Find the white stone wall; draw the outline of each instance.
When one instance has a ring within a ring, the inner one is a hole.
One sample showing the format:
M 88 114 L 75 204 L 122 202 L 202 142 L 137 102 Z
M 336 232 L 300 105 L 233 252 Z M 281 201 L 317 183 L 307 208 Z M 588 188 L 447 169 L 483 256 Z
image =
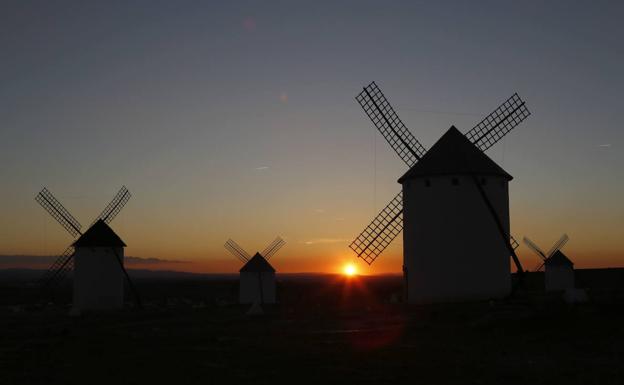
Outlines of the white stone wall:
M 560 291 L 573 288 L 575 287 L 574 280 L 574 271 L 572 267 L 555 265 L 556 266 L 549 265 L 545 265 L 545 291 Z
M 239 302 L 242 304 L 251 304 L 260 300 L 260 293 L 262 292 L 263 299 L 262 303 L 269 304 L 274 304 L 276 301 L 276 292 L 275 273 L 271 272 L 258 273 L 250 272 L 240 272 Z M 261 291 L 260 280 L 262 283 L 262 289 Z
M 123 306 L 124 294 L 124 274 L 111 247 L 82 247 L 76 249 L 74 260 L 74 280 L 73 303 L 74 307 L 80 310 L 107 310 L 118 309 Z M 123 263 L 124 252 L 123 248 L 116 248 L 117 252 Z
M 404 267 L 406 271 L 407 298 L 409 303 L 455 302 L 469 300 L 482 300 L 505 297 L 511 289 L 510 256 L 496 225 L 471 176 L 436 176 L 436 177 L 411 179 L 403 184 L 404 214 Z M 498 214 L 507 234 L 509 234 L 509 210 L 508 183 L 504 178 L 489 176 L 485 178 L 484 189 Z M 453 184 L 453 178 L 457 179 L 457 185 Z

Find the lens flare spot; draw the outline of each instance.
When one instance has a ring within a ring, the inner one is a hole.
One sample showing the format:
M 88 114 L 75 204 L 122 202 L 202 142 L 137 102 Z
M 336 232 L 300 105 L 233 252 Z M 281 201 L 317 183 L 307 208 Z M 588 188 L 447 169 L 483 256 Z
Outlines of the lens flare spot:
M 256 28 L 256 21 L 254 18 L 250 17 L 246 17 L 243 21 L 242 23 L 243 27 L 246 31 L 254 31 Z

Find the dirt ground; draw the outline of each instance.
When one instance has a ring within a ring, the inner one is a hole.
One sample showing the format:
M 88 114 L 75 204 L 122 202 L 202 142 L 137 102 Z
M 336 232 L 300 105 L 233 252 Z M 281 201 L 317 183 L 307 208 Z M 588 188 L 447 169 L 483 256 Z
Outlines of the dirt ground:
M 280 305 L 264 306 L 265 314 L 261 316 L 246 316 L 247 307 L 232 304 L 236 291 L 236 281 L 145 281 L 137 283 L 143 295 L 143 310 L 129 306 L 122 312 L 68 317 L 68 306 L 37 303 L 5 304 L 0 315 L 0 384 L 273 384 L 288 383 L 303 384 L 338 383 L 383 384 L 390 383 L 437 384 L 624 384 L 624 304 L 618 293 L 591 293 L 592 303 L 568 307 L 556 298 L 525 292 L 512 301 L 428 306 L 405 306 L 395 301 L 400 294 L 400 277 L 378 279 L 329 277 L 323 279 L 279 282 Z M 1 293 L 6 296 L 13 292 L 5 288 Z

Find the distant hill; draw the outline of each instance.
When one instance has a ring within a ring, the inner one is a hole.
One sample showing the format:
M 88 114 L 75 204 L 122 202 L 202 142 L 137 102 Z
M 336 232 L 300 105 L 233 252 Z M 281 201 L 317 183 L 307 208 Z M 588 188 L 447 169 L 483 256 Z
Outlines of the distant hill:
M 201 273 L 185 272 L 165 270 L 133 269 L 129 268 L 128 272 L 131 277 L 135 279 L 174 280 L 213 280 L 213 281 L 238 279 L 238 273 Z M 0 284 L 6 284 L 23 283 L 35 281 L 46 271 L 42 269 L 11 268 L 9 269 L 0 269 Z M 339 277 L 341 275 L 320 273 L 278 273 L 278 280 L 316 281 L 322 279 L 327 279 L 333 276 Z M 395 277 L 398 275 L 385 275 L 388 277 Z M 377 276 L 381 278 L 385 276 Z
M 132 278 L 139 279 L 199 279 L 220 280 L 237 278 L 239 274 L 204 274 L 200 273 L 184 272 L 161 270 L 135 269 L 128 269 L 129 274 Z M 0 269 L 0 283 L 21 283 L 35 281 L 46 271 L 42 269 L 33 269 L 12 268 L 8 269 Z
M 215 281 L 238 280 L 238 273 L 198 273 L 163 270 L 135 269 L 129 269 L 128 272 L 133 279 L 142 280 L 202 280 Z M 595 288 L 624 288 L 624 268 L 605 268 L 603 269 L 575 269 L 578 287 Z M 24 284 L 35 281 L 42 275 L 45 270 L 38 269 L 9 268 L 11 269 L 0 269 L 0 285 Z M 278 281 L 318 282 L 345 278 L 341 275 L 337 274 L 318 273 L 309 272 L 305 273 L 277 273 Z M 401 278 L 401 274 L 386 274 L 366 276 L 367 281 L 381 281 L 388 280 L 393 281 Z M 529 273 L 528 279 L 534 285 L 543 286 L 543 272 L 536 273 Z

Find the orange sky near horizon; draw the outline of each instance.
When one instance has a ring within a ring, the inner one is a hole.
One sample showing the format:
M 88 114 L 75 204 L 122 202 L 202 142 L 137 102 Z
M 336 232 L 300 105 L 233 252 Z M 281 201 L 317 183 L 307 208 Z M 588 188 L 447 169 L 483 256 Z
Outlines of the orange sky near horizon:
M 426 149 L 431 147 L 452 124 L 465 133 L 516 91 L 525 100 L 532 115 L 485 153 L 515 178 L 509 184 L 511 232 L 519 242 L 526 235 L 546 250 L 565 232 L 571 237 L 563 250 L 578 267 L 624 267 L 624 179 L 624 133 L 620 111 L 624 78 L 621 68 L 622 5 L 616 2 L 595 5 L 558 1 L 529 5 L 518 2 L 494 2 L 483 7 L 466 2 L 375 2 L 347 1 L 273 4 L 224 2 L 154 3 L 148 7 L 139 2 L 76 2 L 71 4 L 14 2 L 3 8 L 5 34 L 0 35 L 4 55 L 0 65 L 0 256 L 60 254 L 73 239 L 33 200 L 45 185 L 84 226 L 92 222 L 123 184 L 134 196 L 111 225 L 128 246 L 125 255 L 181 262 L 150 263 L 144 267 L 208 273 L 237 272 L 241 264 L 222 247 L 230 237 L 250 253 L 264 249 L 278 234 L 288 243 L 270 260 L 279 272 L 340 272 L 345 263 L 356 263 L 361 274 L 401 273 L 403 240 L 399 236 L 371 267 L 358 260 L 347 246 L 400 190 L 397 180 L 407 168 L 377 131 L 354 97 L 371 81 L 376 81 L 403 122 Z M 524 244 L 517 250 L 524 267 L 533 270 L 539 260 Z
M 292 236 L 280 234 L 287 244 L 272 257 L 271 262 L 279 273 L 342 273 L 345 265 L 352 263 L 357 267 L 358 274 L 366 275 L 385 274 L 402 274 L 402 235 L 398 236 L 380 257 L 370 266 L 363 261 L 356 258 L 354 254 L 348 247 L 349 239 L 327 238 L 299 240 Z M 237 273 L 242 264 L 221 246 L 225 242 L 211 243 L 193 240 L 195 247 L 189 247 L 183 252 L 184 238 L 169 243 L 155 235 L 159 233 L 142 234 L 131 228 L 121 213 L 118 219 L 118 226 L 112 225 L 128 245 L 126 256 L 145 258 L 155 258 L 160 261 L 145 263 L 133 261 L 127 265 L 132 269 L 166 270 L 199 273 Z M 69 237 L 59 225 L 44 212 L 37 237 L 39 242 L 28 242 L 32 235 L 24 235 L 22 244 L 19 238 L 15 238 L 15 248 L 4 255 L 53 255 L 55 251 L 62 251 L 70 242 Z M 624 258 L 616 249 L 594 248 L 589 234 L 586 238 L 573 236 L 563 250 L 573 261 L 576 268 L 591 268 L 624 267 Z M 524 268 L 532 271 L 539 263 L 539 259 L 523 243 L 517 251 Z M 258 236 L 253 243 L 241 236 L 239 240 L 233 237 L 250 254 L 263 249 L 273 238 L 268 237 L 264 244 Z M 0 263 L 0 268 L 48 268 L 47 264 L 39 265 L 12 263 L 8 265 Z M 541 248 L 547 250 L 557 238 L 545 240 L 532 236 Z M 511 270 L 515 270 L 514 264 L 510 261 Z

